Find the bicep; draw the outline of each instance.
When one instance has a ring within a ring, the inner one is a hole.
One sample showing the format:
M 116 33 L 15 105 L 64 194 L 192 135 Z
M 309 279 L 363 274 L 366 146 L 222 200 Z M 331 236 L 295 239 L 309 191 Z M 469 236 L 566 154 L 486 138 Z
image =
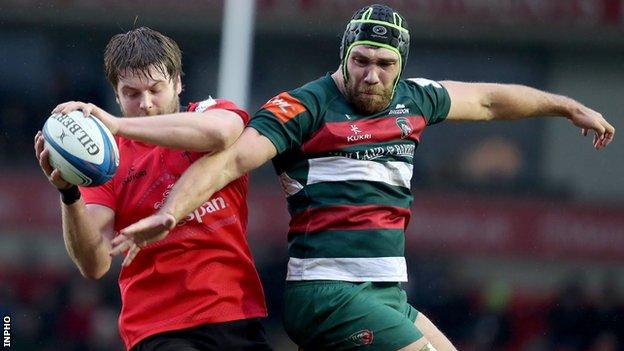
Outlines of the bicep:
M 96 204 L 86 204 L 86 212 L 90 222 L 95 230 L 99 232 L 107 245 L 110 246 L 110 242 L 114 235 L 114 221 L 115 215 L 114 211 L 110 208 L 102 205 Z
M 493 118 L 488 101 L 488 90 L 486 84 L 476 83 L 468 83 L 452 81 L 442 81 L 441 84 L 445 87 L 448 92 L 451 104 L 447 118 L 447 120 L 464 121 L 470 121 L 489 120 Z

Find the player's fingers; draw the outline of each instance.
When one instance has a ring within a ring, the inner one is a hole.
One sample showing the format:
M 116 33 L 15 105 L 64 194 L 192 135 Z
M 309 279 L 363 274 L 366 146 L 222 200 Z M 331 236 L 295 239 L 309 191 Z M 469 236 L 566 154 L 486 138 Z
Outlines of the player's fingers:
M 131 237 L 148 232 L 150 232 L 158 228 L 158 223 L 154 223 L 154 216 L 150 216 L 142 219 L 141 220 L 130 225 L 125 228 L 123 228 L 120 232 L 124 235 Z
M 599 144 L 599 148 L 603 148 L 605 147 L 612 141 L 613 137 L 611 133 L 606 132 L 604 136 L 600 139 Z
M 606 133 L 606 136 L 603 141 L 604 146 L 607 146 L 613 140 L 614 136 L 614 132 L 609 132 L 611 133 Z
M 87 104 L 84 103 L 79 101 L 73 101 L 68 103 L 62 108 L 60 112 L 65 115 L 68 114 L 73 111 L 79 110 L 84 111 L 86 107 Z
M 123 262 L 122 261 L 122 266 L 126 267 L 127 266 L 132 262 L 140 250 L 140 248 L 138 245 L 134 244 L 135 245 L 132 245 L 127 254 Z
M 39 160 L 39 164 L 42 169 L 46 175 L 46 176 L 50 177 L 53 170 L 52 166 L 50 164 L 48 159 L 49 155 L 49 151 L 45 148 L 40 154 Z
M 53 169 L 50 175 L 51 180 L 54 182 L 62 181 L 64 179 L 62 179 L 60 171 L 57 169 Z
M 58 105 L 52 110 L 51 114 L 54 114 L 61 113 L 61 110 L 68 104 L 72 102 L 66 102 Z
M 602 121 L 604 121 L 605 133 L 605 137 L 609 137 L 612 139 L 614 135 L 615 132 L 615 128 L 609 123 L 605 120 Z
M 111 242 L 114 245 L 118 245 L 123 243 L 127 241 L 131 241 L 131 238 L 127 235 L 123 233 L 121 233 L 112 239 Z
M 127 239 L 127 240 L 121 242 L 117 244 L 113 244 L 113 245 L 109 253 L 111 257 L 112 256 L 118 255 L 124 252 L 129 249 L 132 244 L 132 241 Z
M 88 104 L 84 104 L 81 109 L 83 111 L 83 115 L 86 117 L 90 116 L 92 113 L 94 106 L 93 104 L 89 103 Z
M 39 160 L 40 155 L 42 152 L 44 148 L 44 140 L 42 136 L 40 131 L 35 137 L 35 141 L 34 146 L 36 155 Z
M 34 136 L 34 143 L 36 144 L 38 139 L 41 135 L 41 131 L 39 130 Z
M 94 104 L 92 103 L 87 103 L 88 108 L 89 110 L 89 114 L 96 118 L 101 119 L 102 114 L 106 112 Z
M 72 101 L 66 104 L 60 109 L 60 113 L 64 115 L 66 115 L 73 111 L 77 109 L 77 103 Z
M 61 109 L 61 113 L 65 115 L 68 114 L 73 111 L 81 109 L 81 106 L 84 104 L 81 102 L 73 101 L 68 103 Z
M 165 212 L 164 214 L 165 216 L 165 220 L 164 218 L 163 224 L 167 230 L 170 230 L 174 228 L 177 223 L 176 219 L 172 214 Z
M 605 126 L 601 123 L 597 122 L 593 129 L 601 139 L 604 135 L 606 131 L 606 126 Z
M 123 234 L 121 234 L 117 236 L 111 241 L 111 243 L 114 247 L 117 250 L 110 250 L 113 251 L 120 251 L 120 252 L 126 249 L 130 246 L 132 242 L 131 238 Z
M 587 136 L 588 132 L 588 129 L 587 128 L 583 128 L 581 129 L 581 133 L 583 136 Z

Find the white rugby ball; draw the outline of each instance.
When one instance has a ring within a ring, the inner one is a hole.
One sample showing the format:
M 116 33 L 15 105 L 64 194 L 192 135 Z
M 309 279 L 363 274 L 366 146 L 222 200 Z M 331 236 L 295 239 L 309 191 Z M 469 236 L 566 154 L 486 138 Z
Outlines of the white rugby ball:
M 51 115 L 44 124 L 43 131 L 45 149 L 49 149 L 49 161 L 52 167 L 59 170 L 63 179 L 70 183 L 81 186 L 96 186 L 106 183 L 115 173 L 119 164 L 119 152 L 114 137 L 102 122 L 93 116 L 85 117 L 82 111 L 76 110 L 66 115 L 58 114 Z

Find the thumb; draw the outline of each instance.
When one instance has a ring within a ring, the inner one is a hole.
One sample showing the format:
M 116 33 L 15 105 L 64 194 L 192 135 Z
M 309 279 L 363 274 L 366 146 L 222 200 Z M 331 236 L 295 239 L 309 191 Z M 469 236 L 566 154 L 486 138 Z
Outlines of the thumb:
M 175 218 L 172 214 L 165 212 L 164 214 L 165 218 L 163 223 L 164 227 L 170 230 L 174 228 L 177 222 Z

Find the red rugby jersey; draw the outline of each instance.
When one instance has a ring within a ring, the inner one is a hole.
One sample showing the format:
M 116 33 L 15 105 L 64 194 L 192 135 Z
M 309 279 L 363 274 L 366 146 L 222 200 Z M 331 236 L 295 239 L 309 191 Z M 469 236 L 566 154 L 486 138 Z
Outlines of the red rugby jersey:
M 148 336 L 166 331 L 187 328 L 203 324 L 267 316 L 263 291 L 246 239 L 247 209 L 246 199 L 248 178 L 246 174 L 226 186 L 178 224 L 165 239 L 143 248 L 129 266 L 122 269 L 118 280 L 121 292 L 122 304 L 119 320 L 119 331 L 128 350 Z M 115 210 L 114 228 L 116 232 L 137 221 L 152 214 L 161 206 L 174 184 L 191 163 L 201 157 L 203 153 L 171 149 L 117 137 L 120 154 L 120 165 L 114 177 L 103 186 L 80 189 L 86 203 L 103 205 Z M 237 113 L 247 125 L 249 115 L 229 101 L 208 99 L 199 103 L 189 103 L 189 111 L 202 111 L 208 109 L 226 109 Z

